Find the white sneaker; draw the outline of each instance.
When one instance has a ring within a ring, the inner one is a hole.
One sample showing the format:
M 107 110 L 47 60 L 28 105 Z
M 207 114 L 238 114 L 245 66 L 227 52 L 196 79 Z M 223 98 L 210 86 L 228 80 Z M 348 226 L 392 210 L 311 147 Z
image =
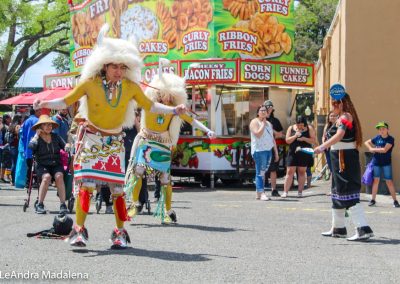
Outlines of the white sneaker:
M 84 247 L 85 247 L 88 241 L 88 233 L 86 228 L 85 227 L 81 227 L 75 226 L 71 232 L 69 237 L 68 239 L 71 246 Z
M 266 201 L 271 200 L 265 195 L 267 194 L 263 193 L 260 198 L 261 201 Z
M 118 228 L 115 228 L 112 233 L 111 238 L 112 244 L 111 248 L 114 249 L 123 249 L 127 247 L 127 243 L 130 243 L 130 238 L 126 230 L 124 228 L 121 232 Z
M 285 198 L 288 197 L 288 194 L 285 192 L 284 191 L 281 195 L 281 198 Z

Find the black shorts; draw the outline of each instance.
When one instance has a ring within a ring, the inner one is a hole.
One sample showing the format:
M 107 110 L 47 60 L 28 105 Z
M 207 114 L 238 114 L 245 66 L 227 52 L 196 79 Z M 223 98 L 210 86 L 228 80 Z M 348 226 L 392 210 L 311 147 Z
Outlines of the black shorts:
M 312 167 L 314 162 L 313 157 L 313 156 L 300 151 L 295 153 L 291 152 L 288 153 L 286 161 L 287 167 Z
M 41 181 L 43 175 L 48 173 L 51 175 L 52 179 L 54 179 L 57 172 L 64 173 L 64 167 L 60 164 L 61 165 L 49 166 L 45 166 L 38 164 L 36 166 L 36 174 L 39 180 Z

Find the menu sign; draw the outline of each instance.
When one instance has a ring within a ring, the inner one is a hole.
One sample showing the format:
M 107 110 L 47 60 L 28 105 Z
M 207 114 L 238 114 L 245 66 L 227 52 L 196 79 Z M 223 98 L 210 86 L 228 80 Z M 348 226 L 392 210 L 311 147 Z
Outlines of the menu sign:
M 237 64 L 236 60 L 218 60 L 214 61 L 203 61 L 199 62 L 193 61 L 181 61 L 181 76 L 185 77 L 187 83 L 192 84 L 209 84 L 232 83 L 237 83 Z
M 299 85 L 314 86 L 314 80 L 313 65 L 301 65 L 297 64 L 297 65 L 291 64 L 293 65 L 287 64 L 277 64 L 276 67 L 277 70 L 276 75 L 276 83 L 284 85 Z
M 240 60 L 240 82 L 243 83 L 276 85 L 291 85 L 309 87 L 313 87 L 314 83 L 314 68 L 312 64 L 285 63 L 269 61 L 255 60 Z
M 240 66 L 241 73 L 240 80 L 241 82 L 252 83 L 256 83 L 267 84 L 275 81 L 275 65 L 270 63 L 259 62 L 253 61 L 241 61 Z
M 216 53 L 216 57 L 229 58 L 256 59 L 264 59 L 288 62 L 294 61 L 294 0 L 226 0 L 222 1 L 214 1 L 214 9 L 219 12 L 215 14 L 214 19 L 215 32 L 217 41 Z
M 159 71 L 158 67 L 159 67 L 157 63 L 152 63 L 154 64 L 146 64 L 146 66 L 142 68 L 142 78 L 141 82 L 146 83 L 144 84 L 149 84 L 154 77 L 155 76 L 157 76 Z M 168 65 L 170 66 L 166 66 L 162 67 L 162 72 L 168 73 L 172 73 L 178 75 L 178 63 L 176 62 L 170 62 L 172 63 Z
M 80 70 L 96 42 L 99 31 L 102 25 L 107 22 L 110 26 L 112 36 L 128 40 L 133 40 L 137 42 L 138 48 L 146 63 L 157 62 L 159 57 L 165 57 L 172 60 L 178 58 L 197 59 L 214 57 L 213 28 L 214 9 L 212 0 L 167 0 L 163 1 L 157 0 L 88 0 L 79 5 L 70 8 L 72 30 L 70 38 L 71 70 Z
M 43 85 L 44 89 L 52 89 L 59 88 L 59 87 L 67 89 L 71 89 L 77 85 L 79 78 L 78 80 L 79 73 L 75 72 L 73 73 L 68 73 L 60 74 L 48 75 L 44 76 L 43 81 Z
M 110 35 L 116 37 L 135 41 L 145 63 L 157 62 L 159 57 L 165 57 L 171 60 L 181 59 L 192 60 L 215 58 L 265 59 L 289 62 L 294 61 L 294 23 L 293 19 L 294 5 L 294 0 L 226 0 L 222 1 L 208 0 L 89 0 L 70 8 L 71 18 L 70 51 L 71 71 L 79 71 L 84 64 L 86 59 L 91 53 L 101 27 L 107 22 L 110 26 Z

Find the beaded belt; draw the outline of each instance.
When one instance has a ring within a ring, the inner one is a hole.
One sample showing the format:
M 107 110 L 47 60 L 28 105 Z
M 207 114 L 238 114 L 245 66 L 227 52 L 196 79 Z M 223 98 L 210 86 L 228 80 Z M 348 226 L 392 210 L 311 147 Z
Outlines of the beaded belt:
M 152 131 L 145 128 L 142 128 L 139 134 L 141 136 L 144 138 L 155 141 L 160 143 L 167 144 L 171 144 L 172 142 L 168 131 L 162 132 L 163 133 L 152 132 Z
M 341 150 L 356 149 L 356 147 L 355 142 L 339 142 L 331 146 L 331 148 L 330 149 L 334 151 L 337 150 Z

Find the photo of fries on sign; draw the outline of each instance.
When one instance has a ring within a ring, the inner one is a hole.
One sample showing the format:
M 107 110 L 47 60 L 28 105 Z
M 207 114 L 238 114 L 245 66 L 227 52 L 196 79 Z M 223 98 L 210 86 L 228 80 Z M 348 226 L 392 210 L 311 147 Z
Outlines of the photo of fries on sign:
M 217 31 L 217 39 L 221 46 L 221 53 L 224 54 L 231 51 L 231 58 L 240 57 L 246 59 L 271 59 L 281 61 L 294 61 L 294 55 L 293 41 L 294 35 L 294 22 L 293 18 L 294 4 L 294 0 L 223 0 L 221 9 L 229 15 L 225 18 L 226 28 Z

